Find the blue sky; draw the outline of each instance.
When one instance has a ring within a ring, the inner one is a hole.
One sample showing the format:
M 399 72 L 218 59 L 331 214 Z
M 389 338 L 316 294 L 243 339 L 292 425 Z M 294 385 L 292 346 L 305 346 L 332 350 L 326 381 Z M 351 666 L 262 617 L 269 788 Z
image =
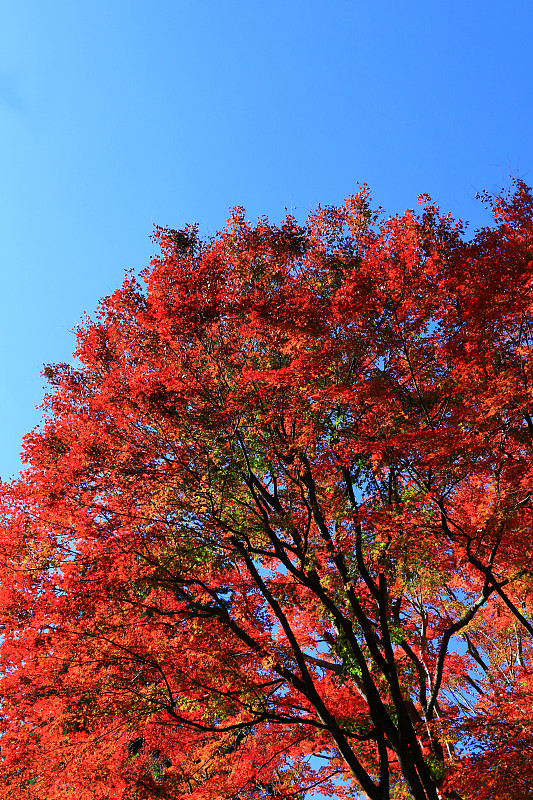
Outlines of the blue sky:
M 120 283 L 125 269 L 144 267 L 154 250 L 149 238 L 154 224 L 178 227 L 196 220 L 207 235 L 223 227 L 229 206 L 244 204 L 251 219 L 263 213 L 278 221 L 288 207 L 301 219 L 319 203 L 338 203 L 361 182 L 369 183 L 376 202 L 393 214 L 415 205 L 418 194 L 427 191 L 445 208 L 479 226 L 489 220 L 474 194 L 482 188 L 494 189 L 508 182 L 508 173 L 533 181 L 533 69 L 531 57 L 532 1 L 382 0 L 378 3 L 356 0 L 150 0 L 4 0 L 0 14 L 0 257 L 2 284 L 0 323 L 1 415 L 0 474 L 4 479 L 18 470 L 21 436 L 38 422 L 43 383 L 40 373 L 43 363 L 69 360 L 75 343 L 72 331 L 84 313 Z

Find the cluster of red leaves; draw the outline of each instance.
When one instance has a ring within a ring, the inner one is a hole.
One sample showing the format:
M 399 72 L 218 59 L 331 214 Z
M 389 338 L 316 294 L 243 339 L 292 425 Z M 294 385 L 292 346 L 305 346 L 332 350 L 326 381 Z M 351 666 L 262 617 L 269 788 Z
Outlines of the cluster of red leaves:
M 301 227 L 289 216 L 279 228 L 263 220 L 252 227 L 237 208 L 224 231 L 211 241 L 199 241 L 196 228 L 156 231 L 161 252 L 144 274 L 144 288 L 130 277 L 79 330 L 75 364 L 47 368 L 50 385 L 43 424 L 25 439 L 26 470 L 17 481 L 2 487 L 0 796 L 45 800 L 68 798 L 235 800 L 302 797 L 314 789 L 343 798 L 360 788 L 373 800 L 403 797 L 500 800 L 530 797 L 533 785 L 531 707 L 533 549 L 531 545 L 533 414 L 530 364 L 533 300 L 533 200 L 520 182 L 511 195 L 494 202 L 495 224 L 465 242 L 461 227 L 423 198 L 423 212 L 386 220 L 370 209 L 366 189 L 349 198 L 343 207 L 320 209 Z

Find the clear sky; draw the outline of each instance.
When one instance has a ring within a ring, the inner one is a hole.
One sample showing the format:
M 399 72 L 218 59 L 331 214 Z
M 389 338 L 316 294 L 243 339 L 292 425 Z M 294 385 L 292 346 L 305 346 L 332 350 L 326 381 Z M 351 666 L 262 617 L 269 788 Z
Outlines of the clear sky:
M 126 268 L 142 269 L 154 250 L 149 238 L 154 224 L 178 227 L 196 220 L 207 235 L 223 227 L 229 206 L 244 205 L 251 219 L 263 213 L 278 221 L 288 207 L 301 219 L 319 203 L 338 203 L 361 182 L 369 183 L 376 202 L 392 213 L 415 206 L 418 194 L 427 191 L 445 208 L 479 226 L 489 221 L 474 194 L 482 188 L 495 189 L 507 183 L 509 173 L 533 183 L 533 0 L 379 0 L 143 0 L 4 0 L 0 12 L 0 127 L 1 403 L 0 476 L 18 471 L 21 436 L 39 421 L 43 363 L 69 360 L 75 343 L 72 331 L 84 313 L 120 283 Z

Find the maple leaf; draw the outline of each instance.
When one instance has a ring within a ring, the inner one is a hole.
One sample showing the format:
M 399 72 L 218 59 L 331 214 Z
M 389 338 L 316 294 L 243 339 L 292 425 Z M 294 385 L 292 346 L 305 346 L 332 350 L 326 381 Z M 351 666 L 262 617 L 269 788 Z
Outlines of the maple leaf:
M 43 424 L 25 438 L 26 469 L 18 480 L 2 487 L 0 797 L 53 798 L 302 798 L 315 790 L 341 798 L 362 790 L 371 800 L 406 797 L 417 800 L 527 798 L 533 780 L 527 754 L 533 746 L 530 718 L 533 627 L 532 466 L 532 197 L 520 181 L 512 194 L 495 202 L 495 224 L 465 242 L 461 226 L 422 197 L 422 210 L 389 220 L 372 210 L 366 187 L 339 208 L 319 208 L 302 227 L 290 216 L 278 227 L 263 219 L 253 226 L 238 207 L 223 232 L 203 242 L 195 225 L 180 231 L 156 229 L 160 252 L 138 282 L 131 276 L 78 331 L 77 365 L 49 367 Z

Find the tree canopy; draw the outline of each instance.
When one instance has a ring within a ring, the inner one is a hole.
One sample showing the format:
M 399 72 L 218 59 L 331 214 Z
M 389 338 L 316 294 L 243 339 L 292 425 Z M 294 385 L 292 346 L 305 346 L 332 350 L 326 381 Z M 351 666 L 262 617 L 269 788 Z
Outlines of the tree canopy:
M 43 423 L 25 438 L 26 467 L 17 480 L 2 485 L 0 696 L 0 797 L 38 800 L 91 799 L 245 800 L 312 796 L 313 791 L 339 798 L 438 800 L 516 800 L 533 797 L 533 574 L 532 513 L 533 391 L 530 356 L 533 339 L 533 198 L 519 181 L 507 195 L 491 200 L 495 223 L 467 239 L 461 225 L 423 196 L 420 211 L 389 218 L 372 209 L 365 186 L 340 207 L 320 208 L 302 225 L 289 215 L 278 227 L 263 219 L 251 225 L 238 207 L 221 233 L 204 241 L 195 226 L 155 231 L 160 251 L 138 281 L 132 274 L 79 329 L 74 363 L 48 367 Z

